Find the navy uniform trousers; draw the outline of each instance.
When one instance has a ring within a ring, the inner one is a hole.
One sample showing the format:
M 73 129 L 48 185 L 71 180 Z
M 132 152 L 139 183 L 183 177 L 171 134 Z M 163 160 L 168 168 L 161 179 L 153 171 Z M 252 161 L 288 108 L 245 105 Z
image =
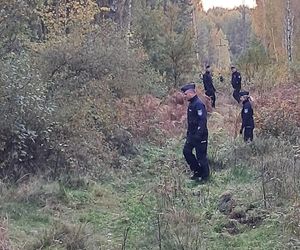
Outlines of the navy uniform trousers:
M 184 156 L 188 164 L 193 172 L 200 177 L 204 178 L 208 178 L 209 174 L 209 166 L 207 156 L 207 144 L 208 146 L 207 140 L 201 140 L 197 138 L 188 138 L 184 146 L 183 151 Z M 196 155 L 194 155 L 193 150 L 194 148 L 196 152 Z

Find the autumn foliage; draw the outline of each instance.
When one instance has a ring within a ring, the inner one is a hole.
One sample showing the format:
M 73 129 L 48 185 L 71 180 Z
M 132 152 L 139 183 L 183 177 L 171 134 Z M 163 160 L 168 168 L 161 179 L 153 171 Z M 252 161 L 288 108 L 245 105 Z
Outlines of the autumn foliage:
M 256 103 L 257 108 L 256 111 L 256 123 L 258 128 L 263 132 L 277 136 L 281 135 L 290 136 L 297 136 L 297 130 L 300 126 L 300 89 L 299 85 L 293 84 L 295 85 L 282 85 L 275 88 L 270 91 L 270 92 L 262 94 L 261 96 L 257 98 Z
M 229 46 L 234 57 L 241 56 L 243 40 L 238 40 L 243 26 L 241 20 L 242 8 L 231 11 L 215 10 L 205 14 L 195 1 L 153 1 L 112 1 L 87 0 L 83 1 L 41 1 L 0 1 L 1 40 L 0 45 L 0 96 L 1 100 L 0 143 L 0 176 L 7 180 L 18 180 L 32 174 L 43 173 L 45 177 L 57 178 L 63 173 L 91 173 L 95 176 L 106 168 L 119 167 L 123 158 L 132 156 L 136 152 L 134 143 L 142 140 L 162 144 L 169 138 L 183 136 L 186 128 L 186 105 L 178 91 L 180 85 L 188 81 L 199 81 L 199 74 L 203 63 L 223 64 L 225 73 L 229 63 Z M 297 72 L 298 67 L 296 63 L 289 68 L 285 64 L 273 66 L 275 50 L 280 58 L 284 56 L 284 49 L 280 48 L 283 36 L 283 27 L 273 27 L 285 17 L 278 6 L 269 9 L 263 8 L 257 9 L 252 13 L 247 9 L 246 17 L 247 37 L 254 35 L 256 43 L 246 45 L 248 52 L 242 57 L 240 70 L 247 81 L 251 82 L 251 89 L 263 91 L 267 86 L 272 92 L 258 96 L 255 111 L 258 130 L 277 135 L 283 132 L 292 134 L 293 129 L 299 126 L 299 88 L 284 86 L 285 91 L 272 87 L 288 77 L 290 72 Z M 224 95 L 216 101 L 222 103 L 210 120 L 213 129 L 224 130 L 236 135 L 239 124 L 236 106 L 226 102 L 232 97 Z M 208 111 L 212 111 L 209 98 L 198 92 Z M 217 86 L 218 91 L 231 89 L 228 80 L 230 76 L 224 76 L 227 85 Z M 222 51 L 216 48 L 220 41 L 228 37 Z M 273 13 L 279 18 L 276 23 L 271 22 Z M 263 27 L 258 24 L 264 11 Z M 254 29 L 250 28 L 250 14 L 253 19 Z M 269 26 L 265 35 L 262 29 Z
M 135 137 L 137 139 L 150 139 L 164 144 L 166 138 L 169 138 L 180 135 L 185 131 L 186 125 L 186 112 L 188 104 L 184 99 L 182 94 L 174 89 L 173 91 L 162 100 L 151 95 L 146 95 L 138 97 L 125 98 L 118 100 L 117 104 L 119 109 L 118 115 L 119 123 L 129 129 Z M 198 95 L 205 104 L 210 113 L 212 110 L 209 97 L 198 91 Z

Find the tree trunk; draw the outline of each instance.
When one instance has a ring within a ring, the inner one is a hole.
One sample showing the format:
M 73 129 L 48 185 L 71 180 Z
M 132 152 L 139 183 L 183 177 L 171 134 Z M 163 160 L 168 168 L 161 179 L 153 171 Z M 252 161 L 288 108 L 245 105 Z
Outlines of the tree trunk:
M 273 48 L 274 50 L 276 62 L 278 63 L 279 60 L 278 56 L 278 52 L 277 51 L 274 35 L 274 31 L 272 27 L 271 29 L 271 35 L 273 44 Z
M 194 3 L 193 4 L 192 19 L 192 23 L 194 30 L 194 36 L 196 44 L 197 46 L 198 44 L 198 33 L 196 19 L 197 21 L 196 16 L 196 7 Z M 196 50 L 196 54 L 197 62 L 199 63 L 199 67 L 201 65 L 198 49 Z
M 128 16 L 127 20 L 128 18 L 127 23 L 127 44 L 129 47 L 131 32 L 131 28 L 132 12 L 132 0 L 128 0 Z
M 243 2 L 242 11 L 242 17 L 243 33 L 243 44 L 242 53 L 245 53 L 246 49 L 246 9 L 245 2 Z
M 262 0 L 263 10 L 263 31 L 264 29 L 263 36 L 263 42 L 265 51 L 266 53 L 267 44 L 266 39 L 267 41 L 266 36 L 267 32 L 266 25 L 267 18 L 266 17 L 266 9 L 265 0 Z
M 286 28 L 285 32 L 286 38 L 286 47 L 288 59 L 288 62 L 292 62 L 293 58 L 292 53 L 292 42 L 293 24 L 293 18 L 291 8 L 290 0 L 287 0 L 286 5 L 287 5 L 286 10 Z

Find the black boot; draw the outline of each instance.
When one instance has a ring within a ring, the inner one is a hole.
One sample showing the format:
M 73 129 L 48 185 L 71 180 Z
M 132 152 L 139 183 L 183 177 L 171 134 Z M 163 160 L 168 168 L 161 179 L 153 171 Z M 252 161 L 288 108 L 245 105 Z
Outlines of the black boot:
M 193 177 L 192 175 L 190 179 L 193 180 L 199 180 L 201 177 L 199 173 L 198 172 L 194 172 Z

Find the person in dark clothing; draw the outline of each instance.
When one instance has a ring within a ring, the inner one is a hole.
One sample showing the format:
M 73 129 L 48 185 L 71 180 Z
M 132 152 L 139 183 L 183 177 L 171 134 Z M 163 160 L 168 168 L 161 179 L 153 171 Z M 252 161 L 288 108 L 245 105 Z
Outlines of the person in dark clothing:
M 203 75 L 203 85 L 204 83 L 205 94 L 211 98 L 212 106 L 214 109 L 215 107 L 216 98 L 215 94 L 216 90 L 213 84 L 213 80 L 212 78 L 210 66 L 206 66 L 206 71 Z
M 233 95 L 234 98 L 239 104 L 240 100 L 240 96 L 239 94 L 241 90 L 241 82 L 242 80 L 241 75 L 234 66 L 231 67 L 232 75 L 231 83 L 234 90 Z
M 187 136 L 183 151 L 184 156 L 192 172 L 194 173 L 191 179 L 196 180 L 200 180 L 206 181 L 209 177 L 209 166 L 207 156 L 208 135 L 207 122 L 207 114 L 206 107 L 198 97 L 195 88 L 195 84 L 187 84 L 181 88 L 186 100 L 190 101 L 189 102 L 187 113 L 187 121 L 188 123 Z M 196 157 L 193 153 L 194 147 L 196 152 Z
M 244 141 L 247 142 L 252 141 L 253 139 L 254 122 L 253 115 L 253 109 L 250 101 L 249 92 L 245 91 L 244 92 L 240 92 L 240 102 L 241 102 L 243 106 L 241 114 L 242 120 L 242 124 L 240 132 L 240 134 L 243 134 L 244 131 Z

